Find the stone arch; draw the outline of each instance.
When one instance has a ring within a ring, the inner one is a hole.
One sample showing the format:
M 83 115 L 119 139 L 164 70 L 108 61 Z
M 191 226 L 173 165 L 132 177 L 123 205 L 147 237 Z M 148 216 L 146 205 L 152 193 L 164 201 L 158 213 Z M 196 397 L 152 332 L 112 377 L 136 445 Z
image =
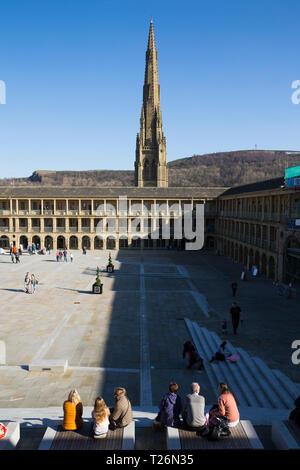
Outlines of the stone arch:
M 69 249 L 77 250 L 78 248 L 78 238 L 76 236 L 72 235 L 69 240 Z
M 57 249 L 65 249 L 66 247 L 66 241 L 64 236 L 61 235 L 57 237 Z
M 33 242 L 36 246 L 39 245 L 41 249 L 41 241 L 39 236 L 38 235 L 34 235 L 32 238 L 32 244 Z
M 53 249 L 53 238 L 51 236 L 47 235 L 45 238 L 45 247 L 47 250 L 48 246 L 49 245 L 50 245 L 50 249 Z
M 243 262 L 243 247 L 241 244 L 239 247 L 239 256 L 238 260 L 240 264 L 241 263 Z
M 248 249 L 245 245 L 243 253 L 243 264 L 247 269 L 248 267 Z
M 116 238 L 112 236 L 108 236 L 106 240 L 107 250 L 112 250 L 116 249 Z
M 90 237 L 85 235 L 85 236 L 82 237 L 82 243 L 81 241 L 82 249 L 84 248 L 82 247 L 87 247 L 85 248 L 89 249 L 91 248 Z
M 267 258 L 265 253 L 263 253 L 261 259 L 261 274 L 266 275 L 267 273 Z
M 275 278 L 275 261 L 273 256 L 270 256 L 268 264 L 268 276 L 269 278 L 274 280 Z
M 7 236 L 3 235 L 0 238 L 0 248 L 4 249 L 8 249 L 9 247 L 9 238 Z
M 23 249 L 23 250 L 27 250 L 28 244 L 28 237 L 24 235 L 23 234 L 20 238 L 19 244 L 22 245 Z
M 94 239 L 94 247 L 95 251 L 97 249 L 103 249 L 104 245 L 103 240 L 100 236 L 96 236 Z

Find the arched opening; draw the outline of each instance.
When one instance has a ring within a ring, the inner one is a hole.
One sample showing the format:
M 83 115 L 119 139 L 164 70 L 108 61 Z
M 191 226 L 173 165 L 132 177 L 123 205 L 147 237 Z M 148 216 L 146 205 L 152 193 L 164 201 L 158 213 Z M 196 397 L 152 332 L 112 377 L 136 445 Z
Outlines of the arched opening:
M 94 239 L 94 247 L 95 251 L 97 249 L 103 249 L 103 239 L 101 237 L 97 236 Z
M 45 247 L 47 250 L 49 246 L 51 250 L 52 248 L 53 250 L 53 238 L 50 236 L 46 236 L 45 239 Z
M 66 248 L 66 244 L 64 236 L 58 236 L 57 241 L 57 249 L 64 249 Z
M 107 239 L 107 250 L 114 250 L 116 247 L 116 239 L 114 237 L 110 236 Z
M 285 254 L 284 279 L 286 283 L 292 282 L 297 288 L 300 284 L 300 239 L 294 236 L 287 238 L 286 245 Z
M 22 245 L 23 250 L 27 250 L 28 244 L 28 240 L 27 236 L 23 235 L 20 238 L 20 245 Z
M 9 239 L 8 237 L 3 235 L 3 236 L 0 237 L 0 248 L 4 249 L 8 249 L 9 247 Z
M 268 276 L 269 278 L 274 280 L 275 278 L 275 262 L 273 256 L 270 256 L 269 261 L 268 272 Z
M 251 270 L 254 260 L 254 256 L 253 251 L 251 248 L 249 251 L 249 267 Z
M 121 238 L 120 236 L 119 243 L 119 248 L 122 249 L 127 249 L 128 247 L 128 238 L 124 236 L 122 236 Z
M 267 267 L 267 258 L 265 254 L 263 254 L 261 260 L 261 273 L 264 275 L 266 275 Z
M 259 270 L 260 266 L 260 255 L 258 251 L 256 251 L 255 254 L 255 261 L 254 263 L 255 265 Z
M 238 260 L 241 264 L 243 261 L 243 247 L 244 246 L 240 245 L 239 250 L 239 258 Z
M 40 247 L 40 237 L 36 235 L 32 237 L 32 244 L 35 244 L 38 250 Z
M 78 238 L 75 236 L 71 236 L 69 240 L 69 249 L 77 250 L 78 248 Z
M 88 236 L 84 236 L 82 239 L 82 250 L 85 246 L 87 248 L 85 249 L 90 249 L 90 238 Z
M 243 265 L 247 268 L 248 268 L 248 251 L 247 247 L 244 247 L 243 261 Z

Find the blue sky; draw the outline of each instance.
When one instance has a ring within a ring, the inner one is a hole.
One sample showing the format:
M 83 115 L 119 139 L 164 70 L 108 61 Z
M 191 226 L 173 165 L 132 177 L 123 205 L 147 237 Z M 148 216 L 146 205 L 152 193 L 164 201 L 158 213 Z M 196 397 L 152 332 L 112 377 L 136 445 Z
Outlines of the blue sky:
M 167 141 L 168 161 L 196 154 L 243 149 L 300 149 L 300 106 L 292 103 L 292 82 L 300 78 L 299 36 L 300 2 L 291 0 L 248 0 L 198 1 L 74 0 L 0 0 L 0 79 L 6 83 L 6 104 L 0 104 L 0 143 L 1 177 L 15 177 L 28 176 L 36 169 L 76 170 L 93 169 L 133 169 L 135 154 L 135 140 L 139 127 L 146 49 L 150 17 L 153 16 L 157 48 L 163 125 Z

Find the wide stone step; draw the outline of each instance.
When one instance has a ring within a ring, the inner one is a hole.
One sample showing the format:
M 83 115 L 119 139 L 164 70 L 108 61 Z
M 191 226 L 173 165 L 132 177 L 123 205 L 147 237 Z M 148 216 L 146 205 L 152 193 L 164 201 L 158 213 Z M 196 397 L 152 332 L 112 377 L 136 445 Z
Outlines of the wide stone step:
M 288 377 L 280 371 L 276 369 L 272 369 L 272 371 L 279 381 L 289 394 L 292 397 L 293 401 L 300 396 L 300 385 L 296 384 Z
M 241 358 L 235 364 L 239 370 L 241 375 L 241 380 L 243 380 L 248 387 L 248 394 L 252 390 L 251 397 L 251 402 L 254 403 L 253 396 L 254 395 L 256 399 L 257 405 L 250 405 L 255 406 L 268 408 L 272 408 L 272 404 L 266 397 L 256 379 L 256 378 L 247 367 L 245 362 Z M 227 342 L 229 350 L 234 354 L 239 354 L 238 350 L 229 342 Z
M 259 407 L 262 404 L 257 400 L 256 396 L 249 385 L 248 381 L 247 381 L 242 373 L 245 368 L 240 360 L 235 363 L 225 362 L 228 369 L 236 381 L 244 398 L 249 406 Z M 211 336 L 214 340 L 216 345 L 220 345 L 220 339 L 215 333 L 211 333 Z M 227 342 L 228 349 L 232 354 L 236 354 L 235 348 Z
M 227 363 L 218 360 L 218 364 L 210 364 L 214 367 L 219 370 L 218 376 L 221 382 L 226 382 L 229 387 L 233 393 L 239 405 L 244 406 L 248 406 L 248 401 L 245 399 L 237 382 L 229 368 Z M 213 339 L 212 339 L 207 329 L 203 329 L 203 334 L 206 339 L 208 344 L 210 345 L 210 349 L 213 355 L 216 349 L 214 343 Z
M 260 372 L 256 364 L 246 351 L 240 348 L 236 348 L 239 354 L 246 364 L 248 368 L 251 372 L 256 378 L 257 382 L 274 408 L 285 408 L 285 407 L 272 388 Z
M 270 368 L 258 357 L 254 357 L 253 359 L 255 363 L 270 385 L 276 392 L 278 398 L 282 401 L 283 407 L 287 407 L 289 409 L 293 408 L 294 403 L 293 399 L 289 395 L 286 390 L 282 386 L 276 376 Z

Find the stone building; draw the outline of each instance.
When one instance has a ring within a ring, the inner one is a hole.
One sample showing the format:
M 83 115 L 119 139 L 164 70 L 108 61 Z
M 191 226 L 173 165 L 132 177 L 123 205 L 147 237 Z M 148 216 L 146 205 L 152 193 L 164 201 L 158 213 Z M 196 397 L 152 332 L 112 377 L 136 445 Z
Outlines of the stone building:
M 182 214 L 187 208 L 195 219 L 196 205 L 203 204 L 205 208 L 205 246 L 232 258 L 248 267 L 254 264 L 258 267 L 259 273 L 280 281 L 300 282 L 300 189 L 285 187 L 283 178 L 232 188 L 168 187 L 168 177 L 166 155 L 166 140 L 163 134 L 160 104 L 160 89 L 158 80 L 157 59 L 153 26 L 151 21 L 148 41 L 140 129 L 136 142 L 135 187 L 109 188 L 39 186 L 35 185 L 1 187 L 0 192 L 0 247 L 8 248 L 11 243 L 25 248 L 33 243 L 39 244 L 41 248 L 49 246 L 53 249 L 67 248 L 71 250 L 80 249 L 85 246 L 89 249 L 149 249 L 184 248 L 185 238 L 176 238 L 176 226 L 178 219 L 182 224 Z
M 296 284 L 300 282 L 300 188 L 287 187 L 283 177 L 228 189 L 217 197 L 215 201 L 209 203 L 207 210 L 215 216 L 213 228 L 208 235 L 207 243 L 219 250 L 220 254 L 228 256 L 241 263 L 248 268 L 254 265 L 258 267 L 258 272 L 276 281 L 290 282 L 291 280 Z

